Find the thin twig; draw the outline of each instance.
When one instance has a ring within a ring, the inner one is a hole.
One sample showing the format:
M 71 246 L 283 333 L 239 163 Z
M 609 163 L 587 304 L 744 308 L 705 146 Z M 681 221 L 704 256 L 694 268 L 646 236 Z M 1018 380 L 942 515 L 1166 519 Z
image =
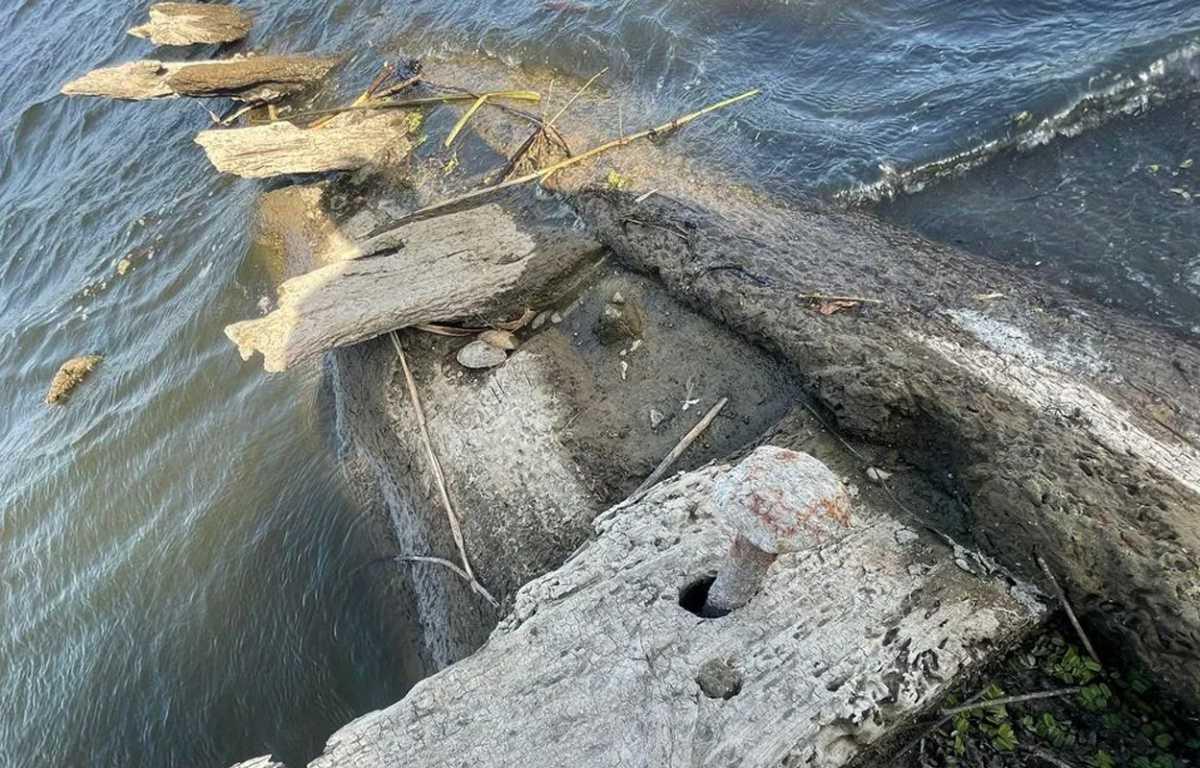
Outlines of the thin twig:
M 708 427 L 727 403 L 729 398 L 723 396 L 705 415 L 676 445 L 659 464 L 655 469 L 631 495 L 629 499 L 634 500 L 640 497 L 660 480 L 675 462 Z
M 1040 747 L 1035 746 L 1031 747 L 1023 747 L 1024 751 L 1037 758 L 1057 768 L 1075 768 L 1075 766 L 1068 762 L 1059 758 Z
M 1040 555 L 1036 558 L 1040 567 L 1050 581 L 1053 590 L 1081 641 L 1090 657 L 1098 664 L 1102 664 L 1100 659 L 1077 617 L 1063 589 L 1045 560 Z
M 840 301 L 851 301 L 860 303 L 883 304 L 883 300 L 878 299 L 853 296 L 847 296 L 829 295 L 817 293 L 812 293 L 808 294 L 802 294 L 796 297 L 805 300 Z
M 441 565 L 449 569 L 470 583 L 473 581 L 472 577 L 456 564 L 443 558 L 427 556 L 397 556 L 393 559 L 403 562 L 416 562 L 429 563 Z
M 953 719 L 953 715 L 945 715 L 931 726 L 922 731 L 921 735 L 915 738 L 911 741 L 891 758 L 891 762 L 894 766 L 899 764 L 899 758 L 908 752 L 914 747 L 927 738 L 928 734 L 939 730 Z M 981 700 L 987 689 L 978 692 L 968 699 L 968 704 Z
M 1064 697 L 1078 693 L 1083 689 L 1079 686 L 1073 686 L 1064 688 L 976 701 L 959 706 L 942 710 L 942 716 L 952 716 L 964 712 L 991 707 L 1044 699 Z
M 494 101 L 494 96 L 489 102 L 489 106 L 511 115 L 519 117 L 536 126 L 545 128 L 548 134 L 564 151 L 568 157 L 572 156 L 572 152 L 565 139 L 557 128 L 547 125 L 542 117 L 528 111 L 506 104 Z M 464 88 L 434 83 L 426 81 L 427 85 L 434 89 L 476 98 L 480 95 Z M 539 99 L 538 103 L 544 106 L 545 99 Z
M 396 350 L 402 367 L 409 395 L 414 405 L 414 410 L 424 445 L 448 519 L 455 544 L 459 552 L 464 572 L 470 583 L 471 589 L 488 601 L 492 606 L 498 608 L 500 604 L 476 579 L 468 558 L 458 516 L 454 509 L 449 496 L 445 477 L 433 446 L 420 397 L 397 333 L 393 330 L 389 335 Z
M 801 399 L 801 403 L 814 417 L 823 428 L 841 442 L 845 448 L 867 466 L 871 465 L 869 460 L 860 452 L 853 447 L 836 431 L 830 428 L 814 407 L 805 400 Z
M 579 98 L 585 93 L 595 80 L 602 76 L 609 70 L 605 67 L 590 78 L 547 123 L 548 126 L 553 126 L 557 121 L 574 103 Z
M 421 82 L 421 75 L 418 73 L 404 80 L 399 83 L 388 87 L 378 92 L 372 94 L 372 98 L 381 99 L 388 98 L 397 94 Z
M 355 100 L 351 106 L 359 106 L 370 101 L 383 82 L 395 72 L 394 66 L 389 63 L 385 63 L 376 76 L 369 85 Z M 319 119 L 310 125 L 309 128 L 314 129 L 319 128 L 333 120 L 337 115 L 330 115 Z
M 437 335 L 453 337 L 460 337 L 473 336 L 489 329 L 485 328 L 474 328 L 451 326 L 436 324 L 419 324 L 412 327 L 416 330 Z
M 298 118 L 322 116 L 350 111 L 362 111 L 407 108 L 442 104 L 460 101 L 474 101 L 480 97 L 476 95 L 463 93 L 450 93 L 436 96 L 423 97 L 399 101 L 374 100 L 369 103 L 354 105 L 346 105 L 334 108 L 311 110 L 289 114 L 279 119 L 293 120 Z M 541 100 L 540 94 L 529 91 L 503 91 L 488 94 L 489 100 L 504 99 L 537 103 Z
M 695 112 L 681 116 L 661 125 L 603 143 L 582 153 L 526 175 L 450 198 L 410 213 L 394 223 L 392 227 L 398 227 L 450 207 L 533 181 L 543 182 L 555 173 L 588 160 L 600 154 L 644 138 L 649 138 L 673 131 L 707 114 L 761 94 L 760 90 L 754 89 L 745 93 L 713 104 Z
M 547 136 L 549 131 L 554 129 L 554 124 L 567 110 L 587 89 L 595 80 L 607 72 L 607 67 L 592 76 L 568 101 L 553 117 L 537 126 L 529 136 L 513 154 L 500 173 L 495 178 L 505 181 L 514 172 L 521 160 L 532 148 L 539 137 Z M 572 153 L 563 143 L 569 158 Z

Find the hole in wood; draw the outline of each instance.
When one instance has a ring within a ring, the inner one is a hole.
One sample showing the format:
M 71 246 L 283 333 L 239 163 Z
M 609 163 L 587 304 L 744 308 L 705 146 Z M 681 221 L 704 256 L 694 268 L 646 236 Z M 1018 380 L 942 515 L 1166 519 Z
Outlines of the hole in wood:
M 693 581 L 680 591 L 679 605 L 690 612 L 703 618 L 718 618 L 727 615 L 730 611 L 713 609 L 706 605 L 709 591 L 716 578 L 715 573 Z

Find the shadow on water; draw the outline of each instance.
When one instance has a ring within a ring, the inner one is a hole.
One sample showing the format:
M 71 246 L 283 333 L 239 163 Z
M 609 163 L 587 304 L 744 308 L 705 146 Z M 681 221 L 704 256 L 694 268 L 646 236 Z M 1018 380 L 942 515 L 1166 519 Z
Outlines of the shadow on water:
M 317 392 L 320 373 L 314 366 L 274 378 L 237 359 L 221 328 L 258 313 L 260 287 L 271 281 L 250 254 L 249 217 L 262 185 L 217 177 L 191 139 L 208 121 L 205 104 L 188 101 L 124 104 L 57 96 L 61 83 L 95 66 L 152 55 L 149 45 L 124 34 L 144 14 L 144 4 L 15 0 L 0 7 L 0 181 L 0 381 L 0 608 L 0 762 L 7 766 L 216 766 L 270 751 L 298 766 L 336 726 L 401 695 L 410 681 L 397 628 L 352 573 L 384 546 L 342 492 Z M 686 153 L 793 199 L 872 180 L 879 162 L 909 167 L 985 141 L 1017 110 L 1052 112 L 1121 73 L 1138 70 L 1200 32 L 1200 6 L 1190 0 L 1097 3 L 928 0 L 653 0 L 649 2 L 445 0 L 244 0 L 258 20 L 250 42 L 231 50 L 355 52 L 336 76 L 338 92 L 349 94 L 368 82 L 381 56 L 482 57 L 568 79 L 611 67 L 610 89 L 642 125 L 759 85 L 766 96 L 733 118 L 688 128 Z M 1112 142 L 1142 141 L 1135 157 L 1078 163 L 1071 154 L 1087 144 L 1061 143 L 893 207 L 886 214 L 944 238 L 1063 266 L 1063 277 L 1111 289 L 1122 268 L 1155 299 L 1177 304 L 1176 316 L 1194 311 L 1194 265 L 1177 281 L 1173 266 L 1145 267 L 1187 257 L 1162 230 L 1190 232 L 1174 174 L 1184 159 L 1167 111 L 1157 132 L 1095 133 L 1089 157 L 1104 158 Z M 47 410 L 39 401 L 61 360 L 91 350 L 106 358 L 65 409 Z M 985 214 L 964 230 L 972 205 L 986 211 L 1015 194 L 1039 196 L 1023 230 Z M 1103 258 L 1083 258 L 1069 243 L 1106 241 Z M 204 58 L 215 51 L 204 47 L 153 53 L 166 58 Z

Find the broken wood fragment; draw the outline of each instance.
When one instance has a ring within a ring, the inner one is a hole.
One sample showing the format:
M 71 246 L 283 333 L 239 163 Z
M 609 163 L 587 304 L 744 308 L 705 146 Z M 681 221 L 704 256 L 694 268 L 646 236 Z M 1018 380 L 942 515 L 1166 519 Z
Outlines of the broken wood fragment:
M 643 765 L 800 765 L 833 768 L 850 764 L 875 765 L 915 721 L 957 683 L 986 667 L 986 647 L 1007 647 L 1035 625 L 1045 610 L 1026 589 L 993 577 L 977 578 L 958 569 L 944 549 L 881 511 L 863 508 L 845 536 L 813 553 L 780 556 L 751 602 L 717 621 L 704 621 L 692 612 L 690 597 L 728 548 L 731 533 L 714 517 L 713 490 L 730 469 L 721 465 L 684 474 L 655 488 L 641 502 L 619 505 L 595 519 L 596 538 L 559 569 L 522 587 L 511 612 L 480 651 L 417 684 L 400 703 L 357 719 L 334 734 L 311 768 L 381 768 L 404 760 L 423 765 L 443 764 L 573 766 L 583 754 Z M 724 684 L 705 685 L 715 659 L 726 672 Z M 851 574 L 867 574 L 870 590 Z M 503 728 L 502 743 L 487 737 Z
M 197 135 L 195 142 L 203 147 L 210 161 L 219 171 L 247 178 L 263 178 L 287 174 L 317 173 L 357 169 L 369 163 L 387 148 L 408 152 L 407 130 L 408 120 L 406 114 L 394 113 L 337 117 L 320 130 L 303 129 L 285 121 L 243 128 L 206 130 Z
M 194 63 L 180 68 L 168 75 L 167 84 L 175 93 L 185 96 L 227 96 L 240 100 L 272 101 L 322 80 L 339 61 L 336 57 L 317 57 L 302 55 L 273 55 Z
M 245 101 L 273 101 L 320 81 L 338 62 L 337 58 L 296 55 L 281 55 L 192 62 L 166 62 L 150 59 L 96 69 L 64 85 L 60 93 L 70 96 L 93 96 L 127 100 L 145 100 L 183 96 L 202 97 L 224 96 Z
M 266 317 L 235 323 L 224 329 L 245 360 L 261 351 L 265 370 L 277 372 L 336 347 L 357 343 L 403 327 L 472 318 L 502 310 L 568 271 L 596 249 L 594 242 L 584 236 L 525 227 L 501 206 L 494 204 L 398 228 L 346 249 L 344 259 L 282 283 L 277 308 Z
M 150 6 L 148 23 L 129 29 L 130 35 L 149 40 L 156 45 L 179 46 L 197 44 L 216 44 L 233 42 L 245 38 L 251 29 L 253 22 L 250 13 L 231 5 L 171 2 L 161 2 Z
M 177 95 L 166 82 L 168 74 L 187 64 L 175 62 L 163 62 L 155 60 L 142 60 L 114 66 L 96 69 L 62 86 L 61 93 L 68 96 L 99 96 L 123 100 L 144 100 L 173 97 Z
M 53 378 L 45 399 L 47 405 L 63 405 L 72 392 L 91 372 L 104 359 L 98 355 L 85 355 L 70 359 L 63 363 Z

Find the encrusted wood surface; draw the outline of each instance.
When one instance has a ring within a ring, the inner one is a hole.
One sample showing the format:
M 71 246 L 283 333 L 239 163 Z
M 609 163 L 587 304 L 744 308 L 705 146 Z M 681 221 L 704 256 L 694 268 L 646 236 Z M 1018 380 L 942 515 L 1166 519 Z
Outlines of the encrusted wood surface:
M 224 95 L 247 100 L 265 100 L 299 90 L 323 79 L 339 60 L 335 57 L 318 57 L 303 55 L 272 55 L 193 63 L 172 72 L 166 80 L 173 91 L 183 96 L 205 96 Z
M 584 236 L 553 230 L 546 232 L 520 224 L 514 214 L 494 203 L 481 207 L 399 227 L 346 250 L 345 259 L 286 281 L 280 286 L 277 308 L 263 318 L 235 323 L 224 329 L 245 360 L 261 351 L 266 371 L 282 371 L 292 364 L 334 348 L 360 342 L 393 330 L 423 323 L 475 319 L 505 307 L 534 292 L 577 265 L 582 258 L 595 251 L 595 243 Z
M 407 151 L 406 118 L 395 111 L 368 115 L 354 114 L 341 116 L 320 128 L 302 128 L 285 121 L 250 127 L 206 130 L 197 135 L 195 142 L 203 147 L 210 161 L 220 171 L 248 178 L 263 178 L 287 174 L 315 173 L 357 169 L 367 164 L 385 150 Z
M 280 55 L 191 62 L 165 62 L 151 59 L 96 69 L 64 85 L 60 93 L 71 96 L 96 96 L 127 100 L 143 100 L 184 96 L 204 97 L 227 96 L 237 99 L 271 101 L 320 81 L 339 62 L 336 58 L 293 55 Z
M 151 4 L 149 11 L 149 22 L 130 29 L 129 34 L 141 38 L 148 39 L 156 45 L 180 45 L 225 43 L 240 40 L 248 34 L 252 26 L 252 18 L 246 11 L 231 5 L 170 2 Z
M 110 67 L 98 68 L 64 85 L 61 90 L 62 95 L 75 96 L 99 96 L 124 100 L 145 100 L 178 96 L 167 83 L 168 74 L 188 64 L 179 62 L 164 62 L 156 60 L 141 60 Z
M 635 195 L 597 190 L 578 195 L 576 205 L 599 238 L 632 268 L 653 274 L 701 311 L 783 355 L 797 366 L 803 382 L 845 432 L 896 449 L 963 502 L 963 519 L 941 522 L 1032 578 L 1042 578 L 1032 558 L 1041 552 L 1066 584 L 1075 607 L 1097 632 L 1104 630 L 1195 702 L 1200 697 L 1200 546 L 1200 348 L 981 258 L 924 240 L 858 213 L 783 208 L 765 201 L 741 208 L 734 201 L 720 214 L 655 195 L 638 203 Z M 827 316 L 803 296 L 814 293 L 875 299 Z
M 387 766 L 659 766 L 841 766 L 896 738 L 952 685 L 1036 623 L 1043 608 L 1027 592 L 998 578 L 977 578 L 956 567 L 949 552 L 877 510 L 856 510 L 847 533 L 815 550 L 781 556 L 772 566 L 759 593 L 749 604 L 720 619 L 703 620 L 680 605 L 680 589 L 715 570 L 733 535 L 714 518 L 710 500 L 714 483 L 728 467 L 711 467 L 666 481 L 635 506 L 614 508 L 596 520 L 597 538 L 559 569 L 523 587 L 513 610 L 478 653 L 417 685 L 400 703 L 357 719 L 333 735 L 312 768 L 383 768 Z

